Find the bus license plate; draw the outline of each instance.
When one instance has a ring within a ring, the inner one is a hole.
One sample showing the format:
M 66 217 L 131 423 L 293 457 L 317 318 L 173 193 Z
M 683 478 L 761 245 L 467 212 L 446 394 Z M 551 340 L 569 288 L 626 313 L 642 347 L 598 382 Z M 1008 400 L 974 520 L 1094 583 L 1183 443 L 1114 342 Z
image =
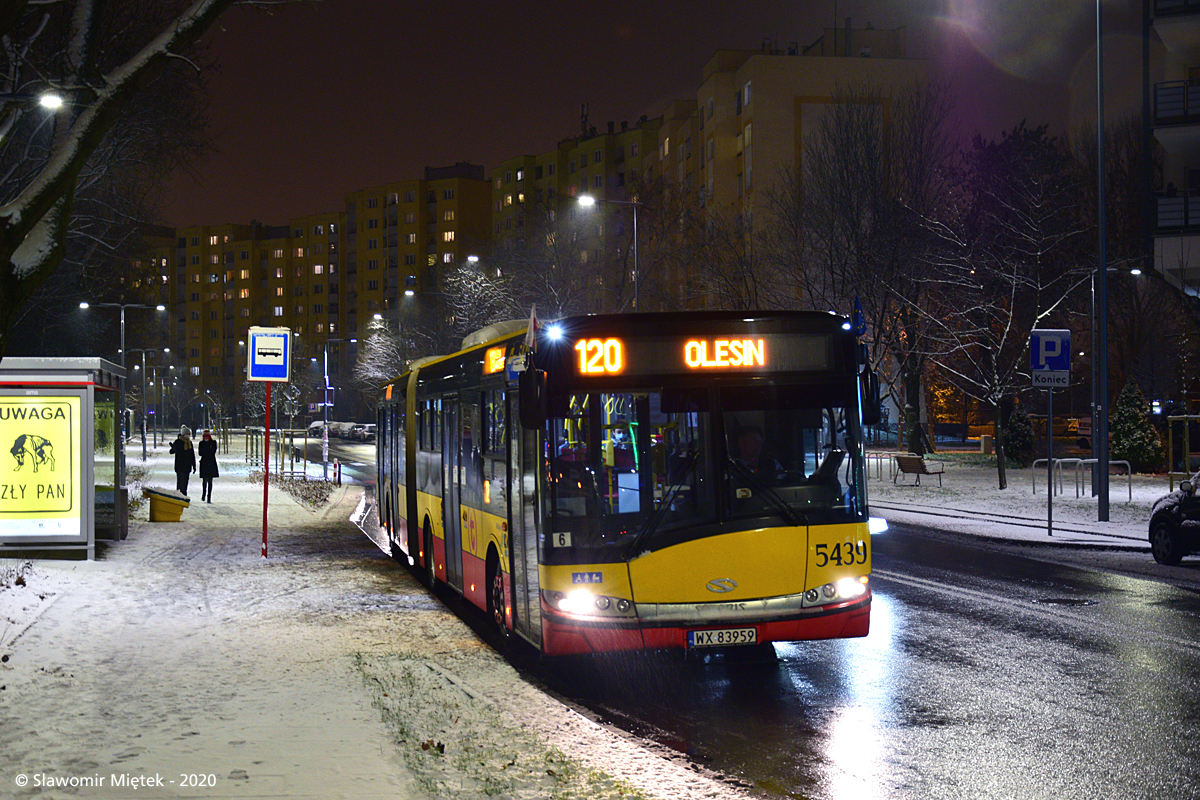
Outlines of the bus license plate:
M 688 631 L 687 640 L 688 647 L 718 647 L 757 644 L 757 628 L 735 628 Z

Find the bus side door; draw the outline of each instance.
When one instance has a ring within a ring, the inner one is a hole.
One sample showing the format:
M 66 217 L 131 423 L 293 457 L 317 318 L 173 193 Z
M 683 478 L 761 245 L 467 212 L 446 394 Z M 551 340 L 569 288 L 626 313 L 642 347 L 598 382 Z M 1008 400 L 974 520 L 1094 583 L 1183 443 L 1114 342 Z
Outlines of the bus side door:
M 443 526 L 445 550 L 445 566 L 447 583 L 461 592 L 462 588 L 462 556 L 461 494 L 462 462 L 459 409 L 459 401 L 457 395 L 442 398 L 443 414 L 442 441 L 443 471 L 442 491 L 443 495 Z

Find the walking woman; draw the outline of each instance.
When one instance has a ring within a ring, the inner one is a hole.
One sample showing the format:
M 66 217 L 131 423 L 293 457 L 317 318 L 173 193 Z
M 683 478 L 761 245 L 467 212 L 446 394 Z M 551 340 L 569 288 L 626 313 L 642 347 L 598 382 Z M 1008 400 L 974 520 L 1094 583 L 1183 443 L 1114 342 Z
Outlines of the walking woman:
M 199 455 L 199 475 L 202 481 L 202 501 L 211 502 L 213 479 L 219 475 L 216 457 L 217 443 L 212 439 L 210 430 L 204 429 L 202 439 L 197 448 Z
M 177 475 L 177 491 L 187 498 L 187 490 L 190 474 L 196 471 L 196 455 L 190 436 L 190 430 L 186 425 L 180 428 L 179 437 L 170 446 L 169 452 L 174 455 L 174 469 Z

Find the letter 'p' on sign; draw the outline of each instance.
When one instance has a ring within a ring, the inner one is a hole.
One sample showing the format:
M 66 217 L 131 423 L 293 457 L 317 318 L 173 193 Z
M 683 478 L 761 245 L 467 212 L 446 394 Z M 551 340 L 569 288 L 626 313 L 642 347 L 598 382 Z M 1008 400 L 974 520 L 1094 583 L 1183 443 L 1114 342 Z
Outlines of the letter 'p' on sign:
M 1070 361 L 1070 330 L 1050 330 L 1031 330 L 1030 352 L 1033 387 L 1061 388 L 1069 385 Z

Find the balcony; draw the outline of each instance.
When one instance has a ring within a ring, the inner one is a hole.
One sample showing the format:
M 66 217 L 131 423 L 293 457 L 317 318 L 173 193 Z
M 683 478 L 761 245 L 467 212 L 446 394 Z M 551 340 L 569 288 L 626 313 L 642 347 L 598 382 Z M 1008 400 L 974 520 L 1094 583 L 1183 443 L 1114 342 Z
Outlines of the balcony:
M 1159 124 L 1173 124 L 1200 121 L 1200 83 L 1182 80 L 1156 84 L 1154 88 L 1155 110 L 1155 122 Z
M 1155 0 L 1154 5 L 1154 15 L 1157 17 L 1179 14 L 1195 13 L 1200 12 L 1200 0 Z
M 1155 229 L 1157 233 L 1171 233 L 1200 231 L 1200 191 L 1194 191 L 1155 196 L 1156 210 Z

